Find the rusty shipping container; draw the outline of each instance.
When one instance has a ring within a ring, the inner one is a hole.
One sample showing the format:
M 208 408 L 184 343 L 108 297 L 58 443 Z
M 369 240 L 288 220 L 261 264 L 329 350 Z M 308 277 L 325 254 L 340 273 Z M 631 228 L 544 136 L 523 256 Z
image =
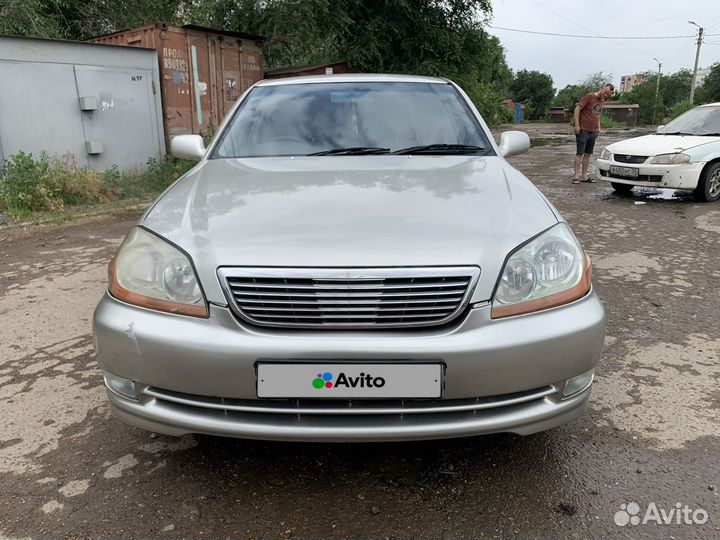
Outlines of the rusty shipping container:
M 261 48 L 262 37 L 241 33 L 216 30 L 190 25 L 179 27 L 159 23 L 152 26 L 119 32 L 94 38 L 92 42 L 156 49 L 160 64 L 164 126 L 167 140 L 178 134 L 208 134 L 214 131 L 239 97 L 244 91 L 263 77 L 263 62 Z

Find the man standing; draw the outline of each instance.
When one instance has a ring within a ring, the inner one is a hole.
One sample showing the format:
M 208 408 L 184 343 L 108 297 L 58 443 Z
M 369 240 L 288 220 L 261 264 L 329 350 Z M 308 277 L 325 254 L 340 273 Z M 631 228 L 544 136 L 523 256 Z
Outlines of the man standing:
M 574 122 L 576 138 L 576 154 L 574 164 L 574 176 L 573 185 L 582 182 L 594 182 L 594 180 L 588 177 L 589 161 L 594 149 L 595 141 L 600 132 L 600 119 L 604 100 L 614 92 L 614 86 L 608 83 L 599 90 L 585 95 L 577 104 L 574 111 Z

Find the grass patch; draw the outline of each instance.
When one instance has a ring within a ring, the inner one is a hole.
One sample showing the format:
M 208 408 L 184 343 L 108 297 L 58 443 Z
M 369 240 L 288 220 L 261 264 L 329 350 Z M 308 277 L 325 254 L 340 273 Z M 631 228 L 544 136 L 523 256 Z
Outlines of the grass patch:
M 619 122 L 615 120 L 606 114 L 602 113 L 600 120 L 602 129 L 615 128 L 629 128 L 626 124 Z
M 101 172 L 78 165 L 73 157 L 68 155 L 60 159 L 53 159 L 43 153 L 38 157 L 21 152 L 7 158 L 0 172 L 0 210 L 15 220 L 27 220 L 35 218 L 38 213 L 59 212 L 69 208 L 91 205 L 106 204 L 128 200 L 147 200 L 155 197 L 180 176 L 192 167 L 194 163 L 169 156 L 162 160 L 149 160 L 145 169 L 132 172 L 121 172 L 116 166 Z

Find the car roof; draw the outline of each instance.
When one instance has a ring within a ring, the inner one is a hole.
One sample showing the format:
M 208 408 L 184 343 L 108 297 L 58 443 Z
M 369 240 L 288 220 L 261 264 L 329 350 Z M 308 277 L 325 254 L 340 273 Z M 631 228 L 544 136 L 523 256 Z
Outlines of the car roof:
M 343 82 L 377 82 L 394 83 L 398 82 L 413 83 L 449 84 L 447 80 L 442 78 L 410 75 L 353 73 L 354 74 L 343 74 L 321 75 L 282 78 L 278 79 L 266 79 L 257 83 L 256 86 L 269 86 L 324 83 Z
M 716 107 L 720 106 L 720 102 L 716 102 L 712 103 L 709 103 L 701 105 L 699 106 L 702 107 Z

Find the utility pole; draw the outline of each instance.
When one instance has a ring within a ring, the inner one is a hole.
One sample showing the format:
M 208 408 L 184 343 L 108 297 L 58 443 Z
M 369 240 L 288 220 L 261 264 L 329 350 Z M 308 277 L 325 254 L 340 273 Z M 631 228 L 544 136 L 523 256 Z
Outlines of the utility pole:
M 659 88 L 661 73 L 661 68 L 662 64 L 657 58 L 653 58 L 658 62 L 658 68 L 656 85 L 656 89 L 654 101 L 653 106 L 653 111 L 652 124 L 655 125 L 656 110 Z
M 689 23 L 694 25 L 699 28 L 695 61 L 693 74 L 692 78 L 690 94 L 689 99 L 689 103 L 692 105 L 694 101 L 694 96 L 696 83 L 700 52 L 703 37 L 704 29 L 696 23 L 692 21 L 688 21 Z

